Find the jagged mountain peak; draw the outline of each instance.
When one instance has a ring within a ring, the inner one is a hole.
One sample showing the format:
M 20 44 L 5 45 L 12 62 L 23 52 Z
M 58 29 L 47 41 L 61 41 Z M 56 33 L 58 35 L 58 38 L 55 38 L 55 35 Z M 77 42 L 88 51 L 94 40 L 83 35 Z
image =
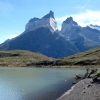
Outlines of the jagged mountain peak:
M 77 22 L 74 21 L 72 17 L 68 17 L 64 22 L 63 20 L 61 31 L 60 33 L 63 35 L 67 35 L 69 38 L 68 34 L 71 35 L 72 31 L 72 29 L 76 27 L 76 28 L 79 27 L 77 23 Z
M 76 23 L 73 19 L 73 17 L 69 17 L 62 23 L 68 23 L 66 24 L 73 23 L 74 25 L 78 25 L 77 22 Z
M 50 12 L 46 15 L 42 18 L 51 18 L 55 19 L 54 16 L 54 12 L 50 10 Z
M 36 17 L 33 18 L 32 18 L 28 21 L 30 22 L 34 22 L 41 19 L 38 18 Z
M 45 27 L 49 28 L 52 32 L 52 33 L 58 30 L 58 28 L 56 20 L 54 18 L 54 12 L 50 10 L 50 12 L 46 15 L 40 19 L 35 17 L 29 20 L 30 21 L 26 24 L 25 28 L 25 32 L 32 31 L 32 30 L 36 30 L 36 29 L 41 27 Z
M 73 19 L 72 17 L 69 17 L 63 22 L 68 23 L 70 22 L 74 20 Z

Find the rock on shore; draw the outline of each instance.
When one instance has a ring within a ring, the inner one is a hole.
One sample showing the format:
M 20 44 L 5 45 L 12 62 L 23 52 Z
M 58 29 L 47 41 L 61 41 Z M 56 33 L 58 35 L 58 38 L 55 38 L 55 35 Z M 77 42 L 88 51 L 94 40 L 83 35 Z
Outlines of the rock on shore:
M 91 83 L 92 81 L 92 79 L 85 79 L 80 81 L 76 84 L 68 91 L 59 98 L 56 100 L 100 100 L 100 84 L 96 83 Z

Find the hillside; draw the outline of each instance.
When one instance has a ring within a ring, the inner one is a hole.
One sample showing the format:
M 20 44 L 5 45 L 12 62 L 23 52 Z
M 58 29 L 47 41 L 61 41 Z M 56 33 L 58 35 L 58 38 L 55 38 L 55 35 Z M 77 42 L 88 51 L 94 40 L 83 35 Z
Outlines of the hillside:
M 75 54 L 75 55 L 70 56 L 58 59 L 50 58 L 41 54 L 34 53 L 29 51 L 21 50 L 16 50 L 4 51 L 0 51 L 0 66 L 15 66 L 20 67 L 24 66 L 25 67 L 29 66 L 44 67 L 42 66 L 47 67 L 62 67 L 77 66 L 81 66 L 94 65 L 98 66 L 96 65 L 100 65 L 100 48 L 94 48 L 96 49 L 92 49 L 85 52 Z
M 47 60 L 48 60 L 48 61 L 53 59 L 51 58 L 50 58 L 41 54 L 34 53 L 29 51 L 21 50 L 12 50 L 8 51 L 0 51 L 0 66 L 20 66 L 18 67 L 23 66 L 31 66 L 29 65 L 34 64 L 41 61 Z
M 66 57 L 63 58 L 58 60 L 57 63 L 59 65 L 78 65 L 82 66 L 87 65 L 100 65 L 100 48 L 96 48 L 94 49 L 88 50 L 88 51 L 76 54 L 72 56 Z

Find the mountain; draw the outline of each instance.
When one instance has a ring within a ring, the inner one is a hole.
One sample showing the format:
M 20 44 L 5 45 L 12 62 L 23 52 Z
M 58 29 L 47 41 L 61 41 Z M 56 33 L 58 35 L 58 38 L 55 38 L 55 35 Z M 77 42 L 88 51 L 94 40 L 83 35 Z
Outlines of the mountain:
M 24 50 L 28 50 L 34 52 L 43 54 L 50 57 L 58 58 L 68 56 L 81 52 L 83 52 L 92 48 L 99 47 L 100 47 L 100 31 L 96 29 L 92 28 L 88 26 L 87 27 L 83 27 L 79 26 L 77 22 L 74 21 L 72 17 L 67 18 L 64 22 L 63 20 L 61 31 L 58 30 L 57 22 L 56 21 L 54 16 L 54 12 L 50 10 L 50 12 L 41 18 L 39 18 L 35 17 L 29 20 L 25 27 L 25 31 L 23 33 L 16 37 L 12 39 L 8 40 L 1 44 L 0 45 L 0 50 L 17 50 L 15 49 Z
M 100 26 L 96 25 L 94 25 L 90 24 L 89 27 L 100 31 Z
M 82 34 L 89 39 L 96 42 L 100 43 L 100 31 L 96 29 L 90 28 L 88 25 L 87 27 L 83 27 L 82 30 Z
M 37 53 L 41 53 L 47 56 L 57 58 L 65 56 L 72 55 L 78 52 L 79 52 L 75 46 L 69 41 L 67 41 L 61 37 L 60 37 L 58 33 L 54 32 L 56 33 L 52 33 L 52 31 L 48 28 L 41 27 L 37 29 L 26 33 L 24 33 L 13 39 L 8 42 L 6 42 L 0 45 L 0 49 L 5 50 L 17 50 L 15 49 L 19 50 L 17 49 L 22 50 L 27 50 L 32 51 Z
M 38 28 L 43 27 L 47 27 L 48 28 L 53 32 L 57 31 L 58 29 L 57 23 L 54 17 L 54 12 L 50 11 L 49 13 L 40 19 L 35 17 L 30 20 L 29 21 L 26 25 L 25 28 L 25 32 L 30 32 L 28 31 L 36 30 Z
M 66 39 L 67 40 L 74 44 L 78 49 L 81 53 L 82 52 L 90 49 L 93 48 L 100 46 L 100 39 L 98 37 L 100 36 L 100 32 L 98 30 L 90 28 L 91 27 L 82 27 L 77 24 L 78 23 L 74 21 L 72 17 L 67 18 L 64 22 L 63 21 L 61 32 L 60 30 L 60 35 Z
M 73 19 L 74 18 L 70 17 L 68 18 L 64 21 L 63 21 L 61 30 L 60 35 L 63 36 L 68 40 L 70 40 L 70 38 L 74 38 L 71 36 L 77 27 L 78 29 L 79 27 L 78 25 L 77 22 L 73 21 Z

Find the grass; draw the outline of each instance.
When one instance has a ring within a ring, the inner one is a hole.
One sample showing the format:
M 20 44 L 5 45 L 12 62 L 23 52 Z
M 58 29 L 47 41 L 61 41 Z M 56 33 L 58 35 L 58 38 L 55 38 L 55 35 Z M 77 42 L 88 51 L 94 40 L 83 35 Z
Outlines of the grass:
M 41 54 L 35 53 L 29 51 L 23 50 L 11 50 L 9 51 L 0 51 L 0 65 L 3 66 L 28 66 L 35 63 L 46 60 L 49 60 L 53 58 L 50 58 Z
M 100 66 L 100 48 L 94 48 L 96 49 L 92 49 L 85 52 L 80 53 L 70 56 L 58 59 L 54 59 L 43 55 L 42 54 L 34 53 L 29 51 L 23 50 L 14 50 L 4 51 L 0 51 L 0 66 L 20 66 L 18 67 L 23 66 L 32 66 L 36 65 L 42 67 L 40 66 L 49 67 L 74 67 L 79 66 L 77 67 L 84 66 L 89 66 L 93 65 Z
M 85 52 L 80 53 L 67 57 L 65 57 L 61 59 L 59 59 L 59 63 L 61 63 L 63 65 L 100 65 L 100 48 L 94 48 L 96 49 L 92 49 Z

